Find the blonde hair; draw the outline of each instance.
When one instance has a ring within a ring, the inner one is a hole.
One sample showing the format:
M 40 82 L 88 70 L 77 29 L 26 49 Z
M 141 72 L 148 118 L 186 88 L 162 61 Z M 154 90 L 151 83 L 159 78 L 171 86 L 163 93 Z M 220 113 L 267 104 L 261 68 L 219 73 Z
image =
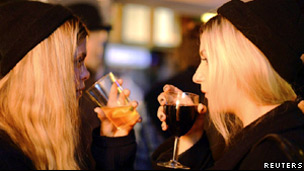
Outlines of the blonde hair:
M 78 104 L 76 97 L 74 66 L 74 53 L 75 53 L 81 28 L 81 24 L 75 20 L 69 20 L 61 26 L 51 35 L 31 50 L 4 78 L 0 80 L 0 129 L 4 130 L 11 138 L 16 145 L 31 159 L 36 169 L 79 169 L 77 161 L 75 157 L 75 150 L 78 143 L 79 122 L 78 117 Z
M 220 133 L 222 134 L 227 144 L 229 144 L 231 136 L 235 134 L 238 130 L 237 128 L 242 128 L 242 123 L 237 119 L 232 119 L 226 113 L 233 113 L 233 108 L 238 105 L 236 102 L 239 97 L 245 95 L 248 97 L 258 105 L 270 105 L 279 104 L 289 100 L 295 100 L 296 95 L 290 85 L 278 75 L 276 71 L 272 67 L 265 55 L 239 31 L 226 19 L 219 15 L 211 20 L 204 26 L 201 36 L 201 48 L 205 50 L 208 57 L 209 76 L 208 83 L 208 102 L 211 119 Z

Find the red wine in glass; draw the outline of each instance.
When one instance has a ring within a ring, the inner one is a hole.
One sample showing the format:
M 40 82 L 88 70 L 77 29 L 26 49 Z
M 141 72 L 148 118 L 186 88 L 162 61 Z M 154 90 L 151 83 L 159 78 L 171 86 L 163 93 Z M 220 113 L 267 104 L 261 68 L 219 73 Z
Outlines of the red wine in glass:
M 198 114 L 197 109 L 197 105 L 183 106 L 169 105 L 165 105 L 164 107 L 164 111 L 166 115 L 166 122 L 168 126 L 168 128 L 171 134 L 172 134 L 179 137 L 186 134 L 192 127 Z
M 162 95 L 166 103 L 163 107 L 164 107 L 164 112 L 166 115 L 166 123 L 170 132 L 175 136 L 174 146 L 172 160 L 165 162 L 158 162 L 157 165 L 164 167 L 178 169 L 190 169 L 189 167 L 185 166 L 178 162 L 178 149 L 179 137 L 185 135 L 192 127 L 195 121 L 198 114 L 197 108 L 199 101 L 199 96 L 195 94 L 188 92 L 181 92 L 164 92 Z

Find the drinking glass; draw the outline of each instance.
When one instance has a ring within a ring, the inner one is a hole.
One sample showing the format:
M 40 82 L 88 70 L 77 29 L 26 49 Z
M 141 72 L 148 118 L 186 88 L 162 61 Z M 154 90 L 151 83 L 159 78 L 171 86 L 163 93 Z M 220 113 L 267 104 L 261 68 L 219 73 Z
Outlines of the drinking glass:
M 117 81 L 115 75 L 111 72 L 101 78 L 92 85 L 86 92 L 89 96 L 91 100 L 95 102 L 100 107 L 107 117 L 117 129 L 124 129 L 135 123 L 133 122 L 137 120 L 141 117 L 136 110 L 132 107 L 130 103 L 130 99 L 122 93 L 123 89 Z
M 180 136 L 185 135 L 192 127 L 198 114 L 197 109 L 199 102 L 199 95 L 193 93 L 187 92 L 164 92 L 164 98 L 166 102 L 164 106 L 164 112 L 166 115 L 166 123 L 170 132 L 175 136 L 174 148 L 173 153 L 173 157 L 170 161 L 166 162 L 158 162 L 157 165 L 164 167 L 178 169 L 190 169 L 189 167 L 185 166 L 178 162 L 178 144 Z

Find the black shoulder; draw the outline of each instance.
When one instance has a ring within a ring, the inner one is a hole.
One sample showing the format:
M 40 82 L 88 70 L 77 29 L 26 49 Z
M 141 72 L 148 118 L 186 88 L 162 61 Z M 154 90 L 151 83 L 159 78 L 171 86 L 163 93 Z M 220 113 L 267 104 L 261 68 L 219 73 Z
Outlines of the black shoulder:
M 268 134 L 255 144 L 248 153 L 240 164 L 239 169 L 255 169 L 259 170 L 264 169 L 303 169 L 303 164 L 304 160 L 303 151 L 297 145 L 278 134 Z
M 30 159 L 25 155 L 24 154 L 11 140 L 2 134 L 1 136 L 0 134 L 0 170 L 30 170 L 34 169 L 34 168 Z

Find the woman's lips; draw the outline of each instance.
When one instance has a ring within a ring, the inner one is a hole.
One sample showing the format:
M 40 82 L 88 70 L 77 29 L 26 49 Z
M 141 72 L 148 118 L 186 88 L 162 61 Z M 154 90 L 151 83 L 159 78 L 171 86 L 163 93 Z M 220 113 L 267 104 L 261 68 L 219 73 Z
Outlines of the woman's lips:
M 78 97 L 82 96 L 83 92 L 85 89 L 85 87 L 82 88 L 77 90 L 76 93 L 77 91 L 77 95 Z

